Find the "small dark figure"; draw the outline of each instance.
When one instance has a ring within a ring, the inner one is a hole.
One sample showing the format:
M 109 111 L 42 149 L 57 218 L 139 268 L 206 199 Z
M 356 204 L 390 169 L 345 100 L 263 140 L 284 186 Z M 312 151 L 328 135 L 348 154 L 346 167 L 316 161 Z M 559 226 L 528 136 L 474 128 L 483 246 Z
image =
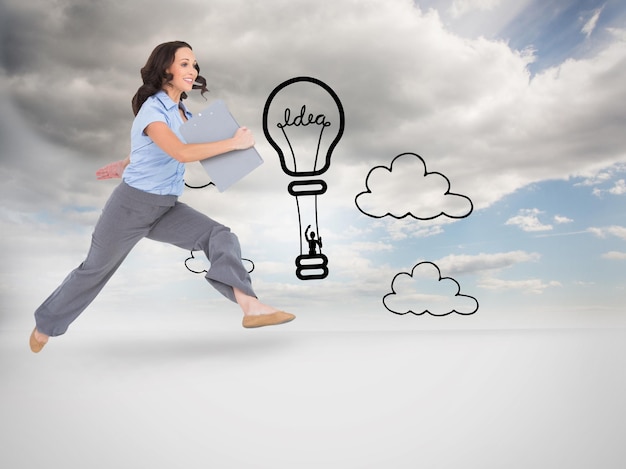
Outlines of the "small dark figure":
M 305 237 L 309 245 L 309 255 L 315 255 L 318 246 L 321 254 L 322 242 L 322 238 L 315 240 L 316 234 L 313 230 L 312 232 L 311 230 L 310 239 L 308 233 L 312 225 L 308 225 L 307 229 L 305 231 Z

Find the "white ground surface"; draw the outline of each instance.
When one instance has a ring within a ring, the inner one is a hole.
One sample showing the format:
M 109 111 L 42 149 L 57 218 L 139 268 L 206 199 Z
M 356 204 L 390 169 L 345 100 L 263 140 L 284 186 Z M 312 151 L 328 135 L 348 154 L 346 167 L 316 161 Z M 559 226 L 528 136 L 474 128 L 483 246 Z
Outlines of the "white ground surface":
M 253 331 L 241 330 L 154 332 L 112 331 L 95 333 L 84 329 L 54 340 L 38 355 L 31 354 L 27 344 L 29 330 L 0 330 L 0 467 L 10 469 L 41 467 L 55 469 L 196 468 L 243 469 L 358 468 L 405 469 L 426 468 L 526 469 L 579 468 L 623 469 L 626 464 L 626 329 L 589 329 L 308 332 L 284 326 Z

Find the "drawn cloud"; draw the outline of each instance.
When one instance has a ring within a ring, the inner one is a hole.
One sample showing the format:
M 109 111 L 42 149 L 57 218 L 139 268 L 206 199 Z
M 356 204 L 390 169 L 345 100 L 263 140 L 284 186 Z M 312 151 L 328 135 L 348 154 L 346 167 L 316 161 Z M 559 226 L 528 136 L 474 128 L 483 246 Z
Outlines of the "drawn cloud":
M 439 267 L 431 262 L 420 262 L 412 269 L 411 273 L 400 273 L 395 276 L 391 285 L 392 292 L 383 297 L 383 305 L 392 313 L 402 315 L 410 313 L 417 315 L 428 313 L 434 316 L 443 316 L 453 313 L 464 315 L 474 314 L 479 308 L 478 302 L 474 297 L 460 293 L 460 284 L 451 277 L 442 277 Z
M 403 153 L 394 158 L 390 167 L 378 166 L 371 169 L 366 178 L 366 191 L 362 192 L 356 196 L 355 201 L 358 208 L 363 214 L 375 218 L 381 218 L 388 216 L 399 219 L 409 216 L 419 220 L 429 220 L 442 216 L 453 218 L 464 218 L 470 215 L 473 210 L 473 205 L 470 199 L 463 195 L 452 193 L 450 183 L 447 177 L 437 172 L 428 172 L 424 161 L 419 155 L 412 153 Z
M 200 256 L 200 258 L 196 258 L 193 251 L 190 251 L 190 257 L 184 260 L 185 266 L 190 272 L 198 274 L 206 273 L 210 267 L 210 263 L 205 256 Z
M 201 253 L 200 257 L 195 257 L 194 252 L 190 250 L 190 256 L 184 262 L 186 268 L 191 272 L 196 274 L 200 274 L 207 273 L 210 267 L 210 263 L 204 254 L 205 253 Z M 254 262 L 249 259 L 242 258 L 242 262 L 246 268 L 248 273 L 252 273 L 255 268 Z

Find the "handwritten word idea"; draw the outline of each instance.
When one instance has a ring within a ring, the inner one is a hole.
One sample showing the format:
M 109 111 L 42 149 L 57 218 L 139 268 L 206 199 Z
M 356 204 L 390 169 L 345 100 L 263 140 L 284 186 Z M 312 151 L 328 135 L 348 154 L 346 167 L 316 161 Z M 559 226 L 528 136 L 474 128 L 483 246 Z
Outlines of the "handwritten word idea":
M 310 113 L 306 116 L 306 105 L 303 105 L 300 111 L 300 114 L 296 115 L 290 122 L 291 116 L 291 109 L 286 107 L 284 114 L 284 123 L 278 123 L 277 127 L 281 129 L 285 127 L 296 126 L 296 127 L 303 126 L 307 126 L 312 124 L 319 125 L 326 127 L 331 125 L 331 123 L 326 121 L 326 118 L 324 114 L 319 114 L 316 116 Z

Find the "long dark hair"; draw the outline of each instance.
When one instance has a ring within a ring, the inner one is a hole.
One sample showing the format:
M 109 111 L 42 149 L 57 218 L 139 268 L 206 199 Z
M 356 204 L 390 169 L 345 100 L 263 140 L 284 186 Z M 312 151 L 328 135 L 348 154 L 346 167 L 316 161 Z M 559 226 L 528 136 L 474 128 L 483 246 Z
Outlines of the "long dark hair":
M 190 45 L 182 41 L 173 41 L 158 45 L 152 52 L 145 65 L 141 70 L 141 75 L 143 82 L 132 99 L 132 106 L 133 112 L 136 116 L 143 104 L 148 98 L 163 89 L 164 85 L 172 79 L 172 75 L 166 72 L 166 69 L 170 67 L 174 61 L 176 51 L 181 48 L 186 47 L 191 49 Z M 202 95 L 208 91 L 206 87 L 206 79 L 200 75 L 200 69 L 197 63 L 194 67 L 198 74 L 192 89 L 200 89 Z M 187 94 L 184 91 L 181 96 L 181 100 L 187 98 Z

